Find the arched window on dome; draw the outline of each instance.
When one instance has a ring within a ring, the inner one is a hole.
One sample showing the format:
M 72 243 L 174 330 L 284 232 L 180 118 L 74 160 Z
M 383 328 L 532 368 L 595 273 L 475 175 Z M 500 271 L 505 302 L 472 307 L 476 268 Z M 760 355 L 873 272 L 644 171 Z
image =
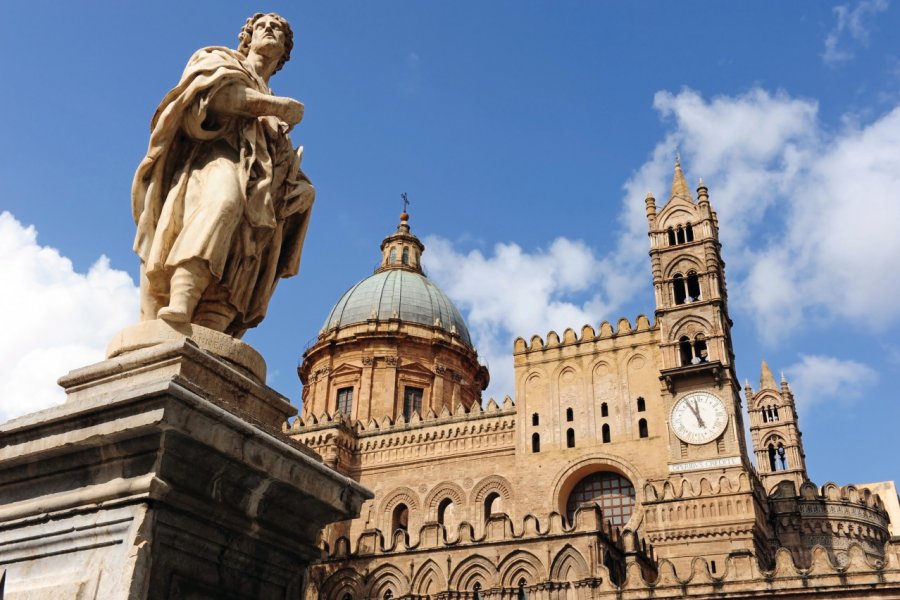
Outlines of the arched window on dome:
M 577 483 L 569 494 L 566 505 L 566 511 L 569 524 L 573 522 L 575 511 L 583 505 L 596 503 L 600 506 L 604 519 L 608 519 L 614 527 L 624 527 L 630 518 L 635 505 L 635 490 L 630 480 L 617 473 L 605 471 L 590 474 Z
M 389 261 L 388 259 L 389 264 L 395 264 L 397 259 L 397 257 L 396 248 L 391 248 L 389 255 Z
M 404 247 L 402 251 L 402 264 L 405 265 L 409 265 L 409 249 L 405 247 Z

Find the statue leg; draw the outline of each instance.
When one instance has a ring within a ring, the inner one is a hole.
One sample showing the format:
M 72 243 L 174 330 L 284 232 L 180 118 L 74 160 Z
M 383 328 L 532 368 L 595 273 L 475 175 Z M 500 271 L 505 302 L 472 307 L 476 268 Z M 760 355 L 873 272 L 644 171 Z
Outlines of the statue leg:
M 161 306 L 159 300 L 151 291 L 149 282 L 146 271 L 146 266 L 142 261 L 140 267 L 140 321 L 157 319 L 157 314 Z
M 242 218 L 242 194 L 237 175 L 237 166 L 232 158 L 216 152 L 203 167 L 195 171 L 191 176 L 185 198 L 185 215 L 184 224 L 166 263 L 174 269 L 170 284 L 169 305 L 158 311 L 158 318 L 177 323 L 197 322 L 195 312 L 210 284 L 216 282 L 222 274 L 232 249 L 233 237 Z M 230 323 L 223 324 L 204 322 L 205 326 L 221 331 Z

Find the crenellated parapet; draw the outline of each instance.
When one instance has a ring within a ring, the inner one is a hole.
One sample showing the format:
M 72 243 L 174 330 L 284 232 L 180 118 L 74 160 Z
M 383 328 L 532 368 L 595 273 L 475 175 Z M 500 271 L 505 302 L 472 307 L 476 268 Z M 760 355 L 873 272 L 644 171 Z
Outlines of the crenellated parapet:
M 463 455 L 468 451 L 484 454 L 492 449 L 509 449 L 513 446 L 516 421 L 516 406 L 510 397 L 506 397 L 500 405 L 492 398 L 483 409 L 479 403 L 467 410 L 461 403 L 452 414 L 445 405 L 438 415 L 431 409 L 423 417 L 414 411 L 408 421 L 401 415 L 395 421 L 384 415 L 381 420 L 372 419 L 367 423 L 355 421 L 340 413 L 298 418 L 289 426 L 285 426 L 285 433 L 319 453 L 326 461 L 339 459 L 346 472 L 366 466 L 415 460 L 419 461 L 439 458 L 449 454 Z
M 581 329 L 580 336 L 571 328 L 566 328 L 561 339 L 557 332 L 551 330 L 546 336 L 546 341 L 537 335 L 532 336 L 530 343 L 520 337 L 514 341 L 514 354 L 516 355 L 547 351 L 565 347 L 576 347 L 595 351 L 598 344 L 608 344 L 614 341 L 627 344 L 629 336 L 645 333 L 657 329 L 656 324 L 651 325 L 650 321 L 645 315 L 641 314 L 636 319 L 634 326 L 624 317 L 619 319 L 614 330 L 609 321 L 602 321 L 598 332 L 589 324 L 585 324 Z
M 838 562 L 846 562 L 848 549 L 855 543 L 874 559 L 884 559 L 885 545 L 890 538 L 888 514 L 880 497 L 868 489 L 849 485 L 843 487 L 830 482 L 819 488 L 809 482 L 803 483 L 798 493 L 793 481 L 783 481 L 769 494 L 769 502 L 777 536 L 781 544 L 795 554 L 800 561 L 809 561 L 813 547 L 822 546 Z
M 640 541 L 631 531 L 623 531 L 618 544 L 608 545 L 602 535 L 582 553 L 581 536 L 594 533 L 576 524 L 569 532 L 549 532 L 541 538 L 484 540 L 476 552 L 462 553 L 470 542 L 406 552 L 403 563 L 391 562 L 392 549 L 384 553 L 351 553 L 345 539 L 324 561 L 311 569 L 309 598 L 341 600 L 349 593 L 351 598 L 440 599 L 472 599 L 476 590 L 483 600 L 505 600 L 522 597 L 548 599 L 575 597 L 586 600 L 645 600 L 665 598 L 755 597 L 796 598 L 800 595 L 818 598 L 896 598 L 900 593 L 900 549 L 888 544 L 884 559 L 872 559 L 859 544 L 850 544 L 844 561 L 835 561 L 828 550 L 820 545 L 811 549 L 809 561 L 800 565 L 786 548 L 776 551 L 771 568 L 763 568 L 750 553 L 735 552 L 718 565 L 699 556 L 681 569 L 665 558 L 655 562 L 645 554 L 639 558 L 627 549 L 636 547 Z M 624 567 L 599 557 L 603 550 L 624 558 Z M 561 545 L 561 535 L 569 535 Z
M 389 537 L 379 530 L 365 530 L 352 545 L 348 537 L 339 538 L 311 571 L 310 582 L 318 598 L 340 600 L 348 593 L 353 598 L 471 598 L 476 589 L 483 598 L 515 598 L 519 589 L 538 599 L 548 592 L 582 588 L 583 593 L 612 592 L 623 582 L 629 569 L 648 581 L 656 578 L 656 566 L 652 549 L 631 530 L 618 531 L 605 521 L 597 505 L 579 508 L 571 525 L 559 513 L 551 513 L 542 522 L 533 515 L 527 515 L 515 525 L 507 513 L 490 516 L 480 536 L 466 521 L 450 531 L 438 522 L 425 522 L 414 535 L 398 529 Z

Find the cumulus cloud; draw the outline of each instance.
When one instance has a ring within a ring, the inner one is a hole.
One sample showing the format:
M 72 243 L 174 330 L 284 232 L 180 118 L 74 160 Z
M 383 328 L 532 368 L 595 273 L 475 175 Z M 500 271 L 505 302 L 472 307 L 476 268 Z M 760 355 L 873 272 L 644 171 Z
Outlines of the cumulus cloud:
M 643 197 L 651 190 L 661 207 L 668 199 L 675 147 L 679 148 L 688 178 L 705 177 L 720 222 L 733 309 L 752 319 L 762 337 L 772 344 L 811 320 L 818 326 L 834 318 L 851 318 L 874 329 L 900 320 L 900 278 L 891 275 L 900 260 L 900 238 L 895 231 L 900 219 L 900 202 L 895 198 L 900 179 L 900 107 L 865 125 L 845 119 L 839 130 L 831 130 L 819 121 L 817 101 L 756 88 L 742 94 L 708 99 L 691 90 L 656 93 L 653 105 L 669 129 L 639 168 L 624 182 L 620 237 L 612 254 L 598 257 L 584 242 L 559 238 L 547 249 L 525 249 L 513 243 L 497 244 L 491 254 L 459 251 L 451 242 L 437 238 L 429 239 L 426 263 L 431 274 L 464 311 L 480 352 L 489 358 L 496 395 L 512 392 L 511 339 L 609 319 L 648 285 L 646 224 Z
M 888 10 L 888 0 L 862 0 L 854 6 L 849 3 L 837 6 L 833 8 L 836 21 L 834 27 L 827 35 L 824 43 L 825 47 L 821 57 L 826 64 L 833 66 L 840 63 L 845 62 L 853 57 L 853 52 L 850 46 L 853 43 L 864 46 L 868 44 L 869 34 L 869 24 L 876 14 Z
M 510 355 L 514 336 L 546 335 L 549 330 L 563 331 L 567 327 L 579 328 L 586 323 L 594 323 L 598 316 L 606 313 L 622 299 L 605 292 L 609 285 L 605 278 L 618 276 L 609 260 L 599 260 L 584 242 L 558 238 L 547 248 L 539 248 L 530 252 L 513 243 L 496 245 L 488 257 L 477 250 L 462 254 L 447 240 L 433 236 L 426 239 L 427 252 L 423 257 L 430 277 L 434 278 L 467 315 L 467 322 L 479 352 L 490 364 L 492 379 L 488 394 L 500 398 L 506 394 L 513 395 L 512 362 Z
M 710 188 L 711 201 L 719 214 L 726 254 L 733 305 L 751 315 L 764 338 L 773 343 L 808 319 L 856 318 L 874 328 L 900 318 L 900 306 L 894 300 L 900 292 L 900 278 L 886 276 L 900 260 L 900 236 L 896 235 L 895 224 L 900 222 L 900 204 L 894 197 L 900 181 L 900 107 L 866 125 L 845 122 L 842 130 L 832 133 L 818 119 L 818 103 L 756 88 L 739 96 L 723 96 L 708 100 L 691 90 L 657 93 L 653 106 L 673 125 L 646 161 L 625 184 L 625 208 L 629 233 L 619 252 L 643 258 L 646 241 L 639 198 L 648 190 L 664 190 L 671 172 L 672 147 L 680 147 L 687 173 L 693 178 L 702 174 Z
M 820 355 L 800 355 L 800 361 L 786 369 L 797 403 L 809 404 L 826 400 L 840 400 L 847 401 L 859 399 L 869 387 L 878 381 L 877 373 L 869 367 L 856 361 Z
M 85 274 L 75 272 L 72 263 L 53 248 L 39 245 L 34 227 L 25 227 L 7 211 L 0 214 L 0 290 L 0 313 L 5 316 L 4 330 L 0 340 L 0 421 L 62 403 L 65 393 L 56 385 L 56 379 L 70 370 L 103 359 L 106 344 L 116 332 L 136 318 L 139 292 L 128 274 L 111 268 L 105 256 L 100 257 Z

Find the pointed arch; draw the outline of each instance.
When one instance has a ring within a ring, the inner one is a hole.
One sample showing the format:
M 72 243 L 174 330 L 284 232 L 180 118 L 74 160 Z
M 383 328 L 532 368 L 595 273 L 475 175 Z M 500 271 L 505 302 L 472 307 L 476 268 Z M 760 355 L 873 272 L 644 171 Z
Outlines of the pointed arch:
M 460 562 L 455 569 L 449 580 L 449 589 L 457 591 L 471 591 L 476 583 L 480 583 L 482 589 L 489 589 L 495 586 L 496 574 L 496 570 L 491 561 L 480 555 L 473 555 Z
M 418 570 L 414 576 L 411 588 L 412 593 L 419 596 L 433 596 L 443 591 L 447 590 L 447 578 L 437 563 L 433 559 L 428 559 Z
M 391 592 L 393 598 L 397 598 L 406 593 L 409 588 L 409 583 L 406 577 L 399 568 L 389 564 L 383 564 L 374 570 L 369 576 L 370 585 L 367 591 L 367 596 L 373 598 L 383 598 L 386 592 Z
M 567 544 L 556 556 L 553 560 L 550 572 L 550 579 L 553 581 L 577 581 L 589 576 L 589 571 L 587 563 L 580 553 L 572 546 Z
M 364 597 L 364 591 L 365 587 L 361 575 L 351 568 L 345 568 L 334 573 L 329 577 L 325 581 L 320 588 L 320 597 L 330 600 L 341 600 L 347 594 L 349 594 L 355 599 Z
M 505 588 L 513 588 L 518 586 L 521 579 L 525 579 L 526 586 L 534 585 L 546 580 L 546 571 L 544 566 L 536 556 L 527 551 L 519 549 L 512 552 L 502 559 L 498 568 L 500 575 L 500 585 Z

